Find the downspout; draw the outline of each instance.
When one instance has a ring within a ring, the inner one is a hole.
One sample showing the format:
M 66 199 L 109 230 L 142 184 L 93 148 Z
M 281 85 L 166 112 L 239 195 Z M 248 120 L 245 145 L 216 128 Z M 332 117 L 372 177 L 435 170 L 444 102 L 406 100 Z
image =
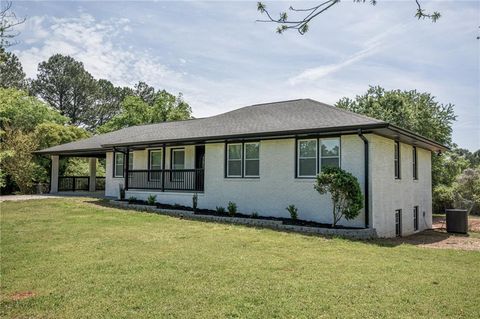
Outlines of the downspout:
M 365 174 L 364 181 L 364 194 L 365 200 L 364 198 L 365 206 L 365 228 L 369 228 L 369 142 L 363 134 L 361 129 L 359 129 L 358 132 L 358 136 L 363 140 L 364 144 L 364 176 Z

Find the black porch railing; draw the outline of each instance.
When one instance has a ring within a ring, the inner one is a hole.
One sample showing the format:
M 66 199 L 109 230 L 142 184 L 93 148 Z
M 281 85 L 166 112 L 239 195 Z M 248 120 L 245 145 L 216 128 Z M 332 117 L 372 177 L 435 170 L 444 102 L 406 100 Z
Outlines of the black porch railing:
M 170 170 L 128 170 L 128 189 L 144 189 L 166 191 L 197 191 L 202 192 L 204 189 L 204 169 L 174 169 Z
M 90 177 L 88 176 L 60 176 L 58 182 L 58 191 L 89 191 Z M 95 190 L 105 190 L 105 177 L 96 176 L 95 181 Z
M 88 191 L 89 189 L 89 184 L 90 180 L 89 176 L 61 176 L 60 178 L 59 176 L 58 186 L 58 190 L 61 191 L 75 191 L 79 190 L 84 191 Z

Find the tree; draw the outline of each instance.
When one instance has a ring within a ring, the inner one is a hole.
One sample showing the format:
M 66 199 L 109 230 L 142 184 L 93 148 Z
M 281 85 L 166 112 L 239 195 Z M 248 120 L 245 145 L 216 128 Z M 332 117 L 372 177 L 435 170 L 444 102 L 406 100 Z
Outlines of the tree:
M 32 81 L 32 92 L 44 100 L 53 107 L 57 109 L 62 115 L 67 116 L 72 124 L 77 125 L 81 125 L 88 122 L 88 118 L 93 112 L 92 108 L 95 102 L 96 86 L 96 81 L 84 68 L 83 64 L 69 56 L 65 56 L 60 54 L 55 54 L 46 61 L 40 63 L 38 69 L 37 79 Z
M 35 138 L 33 133 L 25 133 L 20 130 L 7 128 L 1 132 L 2 136 L 2 142 L 0 148 L 0 156 L 1 160 L 0 165 L 2 171 L 6 174 L 10 175 L 19 188 L 22 193 L 30 193 L 33 185 L 33 178 L 38 169 L 38 165 L 33 160 L 32 152 L 37 149 L 37 141 Z
M 344 217 L 348 220 L 355 218 L 359 213 L 363 206 L 363 200 L 360 186 L 356 177 L 340 168 L 334 167 L 327 167 L 321 170 L 323 171 L 316 178 L 316 183 L 314 187 L 320 194 L 330 193 L 331 195 L 333 209 L 332 210 L 333 219 L 332 226 L 335 227 L 340 219 Z
M 113 117 L 112 119 L 102 126 L 98 128 L 98 132 L 103 133 L 109 132 L 131 126 L 156 123 L 168 121 L 182 120 L 191 118 L 191 109 L 189 105 L 183 101 L 181 94 L 177 97 L 163 90 L 155 93 L 152 104 L 148 104 L 144 99 L 138 96 L 128 96 L 122 103 L 122 109 L 121 113 Z
M 103 79 L 99 79 L 96 84 L 97 90 L 95 96 L 94 106 L 90 110 L 85 121 L 87 126 L 90 131 L 94 131 L 98 127 L 104 124 L 121 112 L 121 104 L 125 97 L 129 95 L 133 95 L 133 89 L 126 87 L 115 87 L 110 81 Z
M 269 11 L 267 9 L 265 4 L 261 2 L 257 2 L 257 9 L 261 14 L 265 14 L 268 18 L 265 20 L 256 20 L 259 22 L 265 22 L 278 24 L 277 33 L 281 34 L 287 30 L 297 30 L 302 35 L 306 33 L 309 29 L 309 23 L 318 16 L 332 7 L 340 3 L 340 0 L 325 0 L 317 5 L 309 8 L 294 8 L 290 5 L 289 10 L 297 15 L 304 15 L 299 18 L 291 19 L 290 20 L 286 11 L 280 13 L 278 18 L 273 18 Z M 430 14 L 425 12 L 420 3 L 419 0 L 415 0 L 417 8 L 415 16 L 419 19 L 428 19 L 435 23 L 441 16 L 439 12 L 434 12 Z M 366 0 L 352 0 L 355 2 L 359 3 L 361 2 L 365 4 Z M 370 4 L 376 5 L 377 0 L 369 0 Z
M 463 171 L 457 178 L 455 183 L 453 187 L 455 196 L 455 201 L 463 204 L 468 209 L 472 208 L 472 210 L 477 214 L 480 210 L 480 167 L 475 168 L 468 168 Z
M 0 49 L 4 49 L 17 43 L 14 40 L 12 43 L 12 39 L 18 36 L 19 32 L 14 30 L 15 27 L 25 22 L 26 18 L 18 18 L 15 13 L 11 9 L 12 5 L 12 1 L 4 1 L 0 3 Z
M 21 89 L 25 88 L 25 74 L 23 70 L 22 66 L 17 56 L 10 52 L 6 52 L 3 48 L 0 48 L 0 88 L 14 88 Z
M 8 89 L 0 88 L 0 127 L 3 129 L 8 126 L 12 129 L 21 130 L 25 132 L 32 132 L 40 123 L 49 122 L 63 124 L 67 122 L 67 118 L 59 114 L 56 110 L 34 97 L 30 96 L 24 91 L 12 88 Z

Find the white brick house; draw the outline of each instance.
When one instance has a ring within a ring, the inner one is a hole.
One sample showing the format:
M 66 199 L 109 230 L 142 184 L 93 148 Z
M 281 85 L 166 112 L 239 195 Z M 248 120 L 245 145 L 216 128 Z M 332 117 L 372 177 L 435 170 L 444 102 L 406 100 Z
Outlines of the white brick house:
M 145 199 L 151 194 L 157 195 L 157 202 L 192 206 L 192 194 L 198 194 L 198 207 L 214 209 L 218 206 L 226 206 L 229 201 L 236 202 L 239 212 L 248 214 L 255 212 L 264 216 L 289 217 L 286 207 L 293 203 L 299 210 L 299 218 L 331 224 L 331 204 L 329 195 L 319 195 L 313 187 L 315 177 L 325 165 L 339 166 L 356 176 L 362 188 L 365 200 L 365 207 L 357 218 L 349 221 L 343 220 L 339 223 L 349 227 L 374 228 L 380 238 L 411 234 L 431 227 L 432 219 L 431 190 L 431 153 L 443 151 L 445 147 L 433 141 L 385 122 L 356 114 L 308 99 L 297 100 L 255 105 L 206 118 L 132 127 L 39 151 L 52 156 L 52 192 L 59 192 L 58 163 L 59 156 L 71 156 L 106 157 L 105 196 L 118 197 L 120 186 L 126 189 L 126 197 Z M 95 172 L 90 177 L 90 190 L 94 190 Z

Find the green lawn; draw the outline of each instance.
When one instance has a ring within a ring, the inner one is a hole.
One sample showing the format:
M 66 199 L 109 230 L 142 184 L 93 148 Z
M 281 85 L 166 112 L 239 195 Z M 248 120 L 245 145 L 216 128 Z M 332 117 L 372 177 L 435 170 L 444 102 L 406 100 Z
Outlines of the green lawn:
M 185 318 L 303 318 L 337 317 L 342 318 L 377 317 L 385 318 L 400 317 L 461 317 L 478 318 L 480 314 L 480 253 L 452 250 L 429 249 L 406 245 L 388 247 L 371 242 L 358 242 L 340 239 L 330 239 L 237 226 L 183 220 L 166 216 L 107 208 L 79 199 L 49 199 L 1 203 L 1 316 L 11 318 L 155 318 L 162 317 Z M 33 297 L 14 301 L 13 295 L 28 291 L 35 293 Z

